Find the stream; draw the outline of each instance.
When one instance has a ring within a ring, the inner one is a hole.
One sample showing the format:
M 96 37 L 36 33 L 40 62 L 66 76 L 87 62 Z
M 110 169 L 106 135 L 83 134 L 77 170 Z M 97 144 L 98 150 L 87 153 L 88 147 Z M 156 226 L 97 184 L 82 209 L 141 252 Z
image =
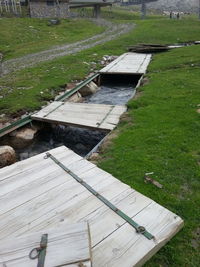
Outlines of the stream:
M 37 136 L 34 141 L 30 146 L 23 149 L 16 149 L 18 160 L 22 160 L 57 147 L 63 145 L 71 149 L 76 153 L 84 157 L 109 133 L 105 131 L 105 132 L 69 126 L 57 125 L 51 125 L 46 123 L 42 129 L 38 132 Z M 125 82 L 123 79 L 121 80 L 116 79 L 116 81 L 108 81 L 102 85 L 96 93 L 88 96 L 83 99 L 85 103 L 107 104 L 112 105 L 125 105 L 128 101 L 128 100 L 134 96 L 135 90 L 138 80 L 130 82 L 131 81 Z

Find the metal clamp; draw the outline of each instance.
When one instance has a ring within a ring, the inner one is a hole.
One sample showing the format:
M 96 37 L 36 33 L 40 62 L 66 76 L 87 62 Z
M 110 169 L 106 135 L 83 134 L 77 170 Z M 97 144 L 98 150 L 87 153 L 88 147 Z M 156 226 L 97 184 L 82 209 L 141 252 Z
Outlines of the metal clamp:
M 44 267 L 45 258 L 46 254 L 46 250 L 48 241 L 48 234 L 43 234 L 41 238 L 40 245 L 40 247 L 34 248 L 30 251 L 29 256 L 30 259 L 33 260 L 37 258 L 38 258 L 38 262 L 37 267 Z

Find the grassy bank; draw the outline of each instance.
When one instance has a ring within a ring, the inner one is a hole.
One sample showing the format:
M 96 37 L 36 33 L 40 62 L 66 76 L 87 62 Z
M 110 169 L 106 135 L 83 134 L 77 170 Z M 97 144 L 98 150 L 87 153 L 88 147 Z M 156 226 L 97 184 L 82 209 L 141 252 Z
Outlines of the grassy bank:
M 0 102 L 0 109 L 2 113 L 11 114 L 18 112 L 30 111 L 40 107 L 47 100 L 53 99 L 58 92 L 67 83 L 73 80 L 81 79 L 92 69 L 94 69 L 92 62 L 98 62 L 104 54 L 118 55 L 126 51 L 128 46 L 137 43 L 177 43 L 177 36 L 176 32 L 178 32 L 180 37 L 178 41 L 182 42 L 184 41 L 199 40 L 200 22 L 194 19 L 183 19 L 182 21 L 170 20 L 165 18 L 159 19 L 154 17 L 144 21 L 138 20 L 138 16 L 133 22 L 132 16 L 136 16 L 131 13 L 128 22 L 131 23 L 136 23 L 136 27 L 129 34 L 121 36 L 119 39 L 111 41 L 107 43 L 71 56 L 64 57 L 48 62 L 40 64 L 34 67 L 19 71 L 0 78 L 1 89 L 1 93 L 3 97 Z M 98 64 L 94 67 L 98 69 L 99 65 Z M 122 20 L 117 21 L 122 23 Z M 16 96 L 18 100 L 16 103 Z
M 48 26 L 48 19 L 21 18 L 2 18 L 0 21 L 0 50 L 4 55 L 4 60 L 25 55 L 27 54 L 44 50 L 56 45 L 71 43 L 90 37 L 103 31 L 103 27 L 98 26 L 88 20 L 84 19 L 62 19 L 60 25 Z
M 108 148 L 104 150 L 99 166 L 112 174 L 138 191 L 151 198 L 180 216 L 184 219 L 185 223 L 184 229 L 145 265 L 148 266 L 200 266 L 200 260 L 199 252 L 200 244 L 200 230 L 199 226 L 200 216 L 199 208 L 200 198 L 200 115 L 197 111 L 199 107 L 200 94 L 199 87 L 200 73 L 199 69 L 200 55 L 200 46 L 177 49 L 167 53 L 154 56 L 147 75 L 148 81 L 146 85 L 139 88 L 141 96 L 138 99 L 129 101 L 128 116 L 122 121 L 116 132 L 119 136 L 114 139 Z M 152 177 L 163 185 L 163 189 L 159 189 L 153 185 L 144 183 L 144 174 L 147 172 L 154 172 Z

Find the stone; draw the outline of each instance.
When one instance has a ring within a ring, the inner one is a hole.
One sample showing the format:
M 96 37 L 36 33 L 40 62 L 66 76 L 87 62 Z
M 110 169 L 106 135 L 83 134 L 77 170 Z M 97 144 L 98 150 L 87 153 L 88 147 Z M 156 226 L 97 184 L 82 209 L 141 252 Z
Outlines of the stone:
M 56 19 L 51 19 L 49 20 L 47 25 L 50 26 L 54 25 L 58 25 L 62 22 L 60 20 Z
M 65 90 L 70 90 L 74 88 L 74 86 L 75 88 L 77 84 L 72 82 L 73 83 L 67 83 L 66 88 L 65 86 Z
M 92 81 L 86 85 L 79 90 L 79 91 L 83 97 L 96 93 L 97 89 L 98 91 L 98 86 Z
M 85 146 L 81 143 L 77 143 L 75 146 L 75 150 L 79 152 L 79 153 L 83 153 L 87 150 L 86 146 Z
M 148 9 L 159 10 L 183 12 L 187 12 L 192 13 L 197 11 L 199 6 L 199 0 L 159 0 L 155 2 L 148 3 Z
M 16 162 L 16 155 L 14 149 L 10 146 L 4 145 L 6 146 L 0 146 L 0 168 L 10 165 Z
M 68 102 L 73 102 L 74 103 L 81 102 L 82 98 L 81 94 L 78 92 L 77 92 L 70 97 L 65 100 Z
M 59 4 L 59 11 L 58 13 L 58 8 L 56 4 L 54 5 L 47 5 L 46 1 L 31 1 L 29 2 L 30 16 L 33 18 L 54 18 L 56 21 L 58 17 L 61 18 L 68 18 L 69 14 L 69 3 L 67 2 L 62 2 L 62 0 Z
M 11 146 L 15 148 L 16 149 L 21 149 L 26 147 L 32 144 L 36 136 L 37 131 L 38 133 L 38 128 L 24 128 L 17 130 L 10 133 L 10 142 Z

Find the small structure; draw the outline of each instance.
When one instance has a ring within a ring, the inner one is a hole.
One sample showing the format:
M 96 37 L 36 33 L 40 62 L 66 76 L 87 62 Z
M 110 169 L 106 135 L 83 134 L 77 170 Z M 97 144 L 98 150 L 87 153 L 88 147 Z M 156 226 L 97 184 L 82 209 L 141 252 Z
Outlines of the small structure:
M 0 14 L 5 12 L 6 13 L 11 13 L 17 15 L 21 13 L 21 4 L 19 0 L 0 0 Z
M 69 7 L 69 0 L 31 0 L 29 1 L 30 15 L 31 17 L 40 18 L 66 18 L 68 17 Z
M 124 54 L 123 54 L 120 56 L 118 58 L 102 69 L 100 70 L 100 74 L 129 74 L 133 75 L 134 74 L 138 74 L 142 75 L 146 73 L 146 71 L 151 59 L 151 54 L 142 54 L 129 52 Z
M 141 18 L 144 19 L 146 15 L 146 4 L 153 2 L 159 1 L 157 0 L 121 0 L 121 4 L 122 6 L 133 5 L 141 5 Z
M 70 8 L 89 7 L 94 7 L 94 15 L 97 19 L 100 15 L 100 10 L 101 6 L 108 6 L 115 2 L 115 0 L 29 0 L 30 16 L 34 18 L 65 18 L 69 17 L 69 10 Z
M 64 125 L 68 125 L 77 127 L 81 127 L 98 130 L 105 130 L 109 131 L 114 129 L 117 125 L 119 121 L 120 117 L 126 110 L 126 106 L 120 105 L 110 105 L 96 104 L 78 103 L 74 103 L 55 101 L 35 114 L 33 114 L 32 119 L 42 121 L 53 123 L 58 123 Z
M 29 1 L 30 13 L 31 17 L 42 18 L 65 18 L 69 17 L 69 12 L 70 8 L 95 7 L 94 8 L 94 15 L 96 18 L 100 17 L 100 10 L 101 6 L 106 6 L 110 5 L 116 1 L 114 0 L 31 0 Z
M 16 252 L 16 245 L 20 253 L 23 243 L 23 239 L 28 235 L 34 240 L 28 251 L 35 247 L 42 234 L 48 234 L 51 241 L 51 229 L 56 228 L 63 233 L 62 240 L 57 240 L 62 248 L 49 253 L 47 246 L 46 266 L 63 266 L 67 255 L 76 255 L 84 252 L 79 260 L 87 259 L 87 265 L 84 260 L 84 265 L 67 264 L 67 266 L 91 266 L 88 250 L 88 239 L 84 238 L 81 251 L 77 249 L 78 242 L 74 248 L 72 241 L 72 236 L 64 235 L 63 227 L 67 224 L 88 222 L 90 229 L 92 259 L 93 267 L 120 267 L 141 266 L 181 229 L 183 225 L 182 219 L 175 214 L 121 182 L 110 174 L 102 170 L 65 147 L 62 146 L 52 150 L 48 154 L 43 153 L 28 159 L 4 168 L 0 170 L 0 219 L 1 258 L 4 251 L 5 258 L 9 256 L 6 252 L 7 238 L 11 239 L 11 244 L 14 252 Z M 33 260 L 33 265 L 5 265 L 18 267 L 27 266 L 31 267 L 37 266 Z M 34 233 L 41 231 L 37 238 Z M 48 265 L 49 260 L 56 264 Z M 62 243 L 66 248 L 63 252 Z M 31 240 L 27 239 L 27 246 Z M 49 243 L 49 250 L 53 244 Z M 74 254 L 70 253 L 73 247 Z M 19 260 L 24 259 L 17 255 Z M 57 253 L 62 249 L 62 254 Z M 77 234 L 77 240 L 81 240 Z M 3 262 L 7 261 L 4 257 Z

